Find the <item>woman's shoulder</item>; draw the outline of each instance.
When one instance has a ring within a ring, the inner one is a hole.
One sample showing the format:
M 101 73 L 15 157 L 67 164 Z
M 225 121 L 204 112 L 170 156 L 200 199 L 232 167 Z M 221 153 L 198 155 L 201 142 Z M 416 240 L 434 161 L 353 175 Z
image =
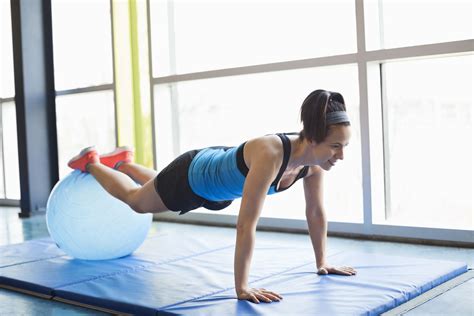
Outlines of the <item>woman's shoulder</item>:
M 266 135 L 251 139 L 246 142 L 246 149 L 251 150 L 256 153 L 268 155 L 277 155 L 282 153 L 283 149 L 282 143 L 280 139 L 277 135 L 272 134 L 270 135 Z
M 254 138 L 249 140 L 245 143 L 244 154 L 245 161 L 249 167 L 254 161 L 259 160 L 266 160 L 269 164 L 273 162 L 277 165 L 281 165 L 283 154 L 283 150 L 282 143 L 280 139 L 277 135 L 266 135 L 260 137 Z

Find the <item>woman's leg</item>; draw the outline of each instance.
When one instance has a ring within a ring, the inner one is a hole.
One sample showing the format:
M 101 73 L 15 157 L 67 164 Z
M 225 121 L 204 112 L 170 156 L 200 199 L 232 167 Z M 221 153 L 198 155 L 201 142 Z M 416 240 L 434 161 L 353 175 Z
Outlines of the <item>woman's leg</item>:
M 158 172 L 152 169 L 147 168 L 138 164 L 132 163 L 124 163 L 119 166 L 117 170 L 123 173 L 124 173 L 130 177 L 135 181 L 141 185 L 143 185 L 149 181 L 155 178 L 158 174 Z
M 154 177 L 151 177 L 151 173 L 147 175 L 150 176 L 148 181 L 144 183 L 142 187 L 137 187 L 133 181 L 129 176 L 99 163 L 89 163 L 87 166 L 87 171 L 92 174 L 95 178 L 104 188 L 108 192 L 112 195 L 130 206 L 135 211 L 139 213 L 154 213 L 163 212 L 168 210 L 158 193 L 156 192 L 154 184 Z M 141 180 L 145 180 L 147 178 L 142 174 Z

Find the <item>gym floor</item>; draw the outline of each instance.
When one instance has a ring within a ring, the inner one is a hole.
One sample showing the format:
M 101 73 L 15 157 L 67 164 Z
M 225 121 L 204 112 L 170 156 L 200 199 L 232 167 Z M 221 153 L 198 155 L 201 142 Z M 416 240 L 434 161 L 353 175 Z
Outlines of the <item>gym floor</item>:
M 474 249 L 407 244 L 403 243 L 355 240 L 333 237 L 328 237 L 328 248 L 336 250 L 362 250 L 386 254 L 420 258 L 448 260 L 466 262 L 471 269 L 474 265 Z M 30 296 L 23 294 L 0 289 L 0 315 L 104 315 L 104 313 Z M 406 313 L 405 315 L 441 315 L 474 316 L 474 279 L 462 284 Z M 11 207 L 0 207 L 0 245 L 13 244 L 33 239 L 47 237 L 48 233 L 44 216 L 39 215 L 26 219 L 18 218 L 19 208 Z M 203 229 L 215 231 L 217 233 L 236 234 L 233 228 L 211 227 L 163 222 L 154 222 L 149 234 L 154 234 L 158 232 L 175 231 L 185 234 L 196 234 Z M 309 242 L 309 236 L 302 234 L 295 234 L 268 232 L 257 232 L 257 240 L 271 240 L 276 243 L 280 240 L 300 242 Z

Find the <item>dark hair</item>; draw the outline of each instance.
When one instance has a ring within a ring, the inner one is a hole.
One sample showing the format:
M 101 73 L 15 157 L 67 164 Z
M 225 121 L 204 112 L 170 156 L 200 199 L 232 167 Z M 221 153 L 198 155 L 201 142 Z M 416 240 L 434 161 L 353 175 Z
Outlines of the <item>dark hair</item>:
M 345 103 L 343 97 L 340 93 L 319 89 L 310 93 L 303 102 L 301 109 L 301 121 L 303 124 L 303 130 L 301 131 L 299 136 L 300 140 L 306 139 L 318 143 L 322 142 L 326 137 L 329 130 L 329 126 L 334 125 L 342 125 L 347 126 L 351 124 L 347 122 L 332 124 L 326 126 L 326 114 L 331 112 L 340 111 L 346 111 Z

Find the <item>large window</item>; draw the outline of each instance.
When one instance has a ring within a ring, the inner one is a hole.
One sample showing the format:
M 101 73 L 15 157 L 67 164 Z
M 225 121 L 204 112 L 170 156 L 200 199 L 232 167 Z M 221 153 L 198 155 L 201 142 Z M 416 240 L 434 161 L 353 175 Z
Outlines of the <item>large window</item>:
M 113 78 L 112 59 L 110 0 L 84 0 L 80 1 L 52 0 L 53 41 L 54 45 L 55 85 L 56 90 L 64 90 L 112 83 Z
M 10 1 L 0 1 L 0 41 L 1 47 L 0 54 L 1 72 L 0 76 L 1 80 L 0 91 L 0 97 L 3 98 L 13 97 L 15 92 L 14 91 L 14 83 L 13 60 L 12 35 L 11 22 L 11 18 Z
M 97 149 L 102 152 L 113 149 L 116 143 L 114 98 L 113 91 L 113 68 L 110 0 L 92 0 L 73 2 L 65 0 L 52 0 L 52 14 L 55 72 L 55 86 L 58 95 L 56 99 L 59 169 L 61 179 L 71 171 L 67 166 L 68 160 L 86 146 L 96 145 Z
M 57 117 L 58 152 L 59 156 L 59 169 L 61 178 L 68 174 L 71 170 L 67 165 L 68 160 L 72 157 L 77 154 L 80 149 L 94 144 L 101 153 L 109 150 L 115 145 L 115 129 L 114 106 L 113 91 L 104 91 L 75 94 L 56 97 Z
M 392 224 L 432 227 L 474 229 L 472 206 L 472 119 L 473 55 L 468 56 L 438 58 L 400 62 L 392 62 L 384 64 L 387 114 L 385 140 L 386 138 L 387 188 L 387 221 Z M 409 73 L 410 80 L 406 80 Z
M 16 119 L 15 102 L 3 102 L 2 105 L 1 121 L 2 129 L 2 153 L 3 167 L 4 181 L 3 190 L 4 188 L 3 196 L 7 199 L 20 200 L 19 168 L 18 153 L 17 134 Z
M 473 2 L 469 0 L 397 0 L 365 0 L 364 4 L 366 9 L 366 29 L 367 49 L 375 49 L 401 47 L 461 40 L 472 39 L 473 35 Z
M 235 146 L 249 138 L 269 133 L 299 130 L 298 109 L 305 95 L 317 88 L 339 91 L 345 96 L 352 122 L 354 135 L 343 162 L 325 176 L 325 203 L 330 223 L 330 231 L 418 238 L 470 241 L 473 226 L 472 209 L 472 55 L 473 49 L 472 2 L 468 1 L 293 1 L 228 1 L 218 2 L 160 1 L 150 1 L 150 16 L 157 154 L 157 166 L 163 167 L 179 154 L 190 149 L 216 145 Z M 305 228 L 303 188 L 298 187 L 267 199 L 263 213 L 268 226 Z M 237 214 L 238 202 L 229 209 L 219 213 L 189 214 L 195 220 L 231 222 L 236 219 L 214 214 Z
M 186 73 L 223 68 L 253 65 L 314 57 L 352 53 L 356 51 L 356 43 L 354 1 L 314 1 L 310 0 L 284 1 L 263 0 L 255 1 L 235 1 L 231 0 L 217 1 L 180 1 L 151 1 L 151 6 L 154 58 L 153 72 L 155 76 L 163 76 L 172 73 Z M 171 41 L 163 44 L 164 39 L 168 39 L 171 33 Z
M 0 76 L 1 80 L 0 91 L 0 185 L 0 199 L 16 200 L 20 199 L 19 170 L 18 165 L 18 153 L 15 106 L 14 97 L 15 94 L 14 87 L 13 57 L 10 1 L 0 1 L 0 59 L 1 71 Z
M 348 102 L 348 108 L 353 124 L 353 137 L 344 162 L 336 171 L 327 175 L 328 188 L 325 193 L 328 203 L 328 217 L 334 221 L 362 223 L 363 219 L 361 153 L 359 119 L 359 99 L 357 87 L 357 64 L 347 64 L 342 66 L 310 68 L 222 77 L 155 85 L 155 104 L 157 143 L 157 166 L 162 168 L 180 153 L 190 149 L 216 145 L 236 146 L 248 139 L 271 133 L 294 131 L 300 131 L 299 112 L 302 101 L 312 91 L 319 88 L 342 92 Z M 225 68 L 254 65 L 352 53 L 356 53 L 355 6 L 354 1 L 326 1 L 322 2 L 306 1 L 241 1 L 206 2 L 170 1 L 151 1 L 152 49 L 154 75 L 159 76 Z M 303 189 L 300 181 L 293 189 L 267 199 L 264 216 L 279 218 L 303 219 L 305 210 Z M 224 213 L 237 215 L 239 203 L 235 203 Z M 337 27 L 328 27 L 337 21 Z M 343 176 L 349 172 L 349 179 Z

